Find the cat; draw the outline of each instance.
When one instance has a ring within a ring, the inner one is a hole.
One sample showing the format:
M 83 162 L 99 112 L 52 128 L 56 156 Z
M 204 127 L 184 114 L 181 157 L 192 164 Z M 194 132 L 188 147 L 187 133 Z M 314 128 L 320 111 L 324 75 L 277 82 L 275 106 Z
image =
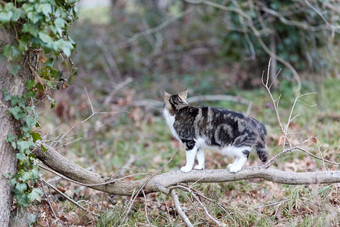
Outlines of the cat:
M 248 158 L 253 146 L 256 150 L 259 158 L 263 163 L 267 161 L 268 156 L 265 150 L 266 130 L 264 125 L 252 117 L 233 111 L 227 109 L 211 107 L 198 107 L 190 106 L 187 101 L 187 90 L 186 90 L 175 95 L 171 95 L 163 90 L 164 106 L 163 112 L 167 123 L 174 137 L 185 145 L 186 155 L 186 165 L 179 169 L 183 172 L 191 172 L 196 158 L 198 163 L 193 169 L 202 170 L 205 168 L 205 163 L 204 148 L 210 148 L 216 150 L 223 155 L 228 156 L 236 157 L 235 161 L 226 167 L 231 173 L 235 173 L 241 170 Z

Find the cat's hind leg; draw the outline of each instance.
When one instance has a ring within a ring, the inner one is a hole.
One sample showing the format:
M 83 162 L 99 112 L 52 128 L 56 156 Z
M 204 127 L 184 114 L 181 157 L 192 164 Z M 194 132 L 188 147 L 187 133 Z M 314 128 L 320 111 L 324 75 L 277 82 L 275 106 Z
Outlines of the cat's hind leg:
M 205 167 L 205 162 L 204 149 L 200 148 L 201 149 L 198 149 L 196 156 L 198 163 L 194 168 L 194 169 L 199 170 L 203 170 Z
M 231 173 L 235 173 L 241 170 L 244 165 L 246 162 L 248 158 L 251 148 L 252 147 L 243 147 L 241 148 L 235 148 L 234 152 L 233 152 L 236 157 L 235 161 L 231 164 L 228 165 L 227 168 Z

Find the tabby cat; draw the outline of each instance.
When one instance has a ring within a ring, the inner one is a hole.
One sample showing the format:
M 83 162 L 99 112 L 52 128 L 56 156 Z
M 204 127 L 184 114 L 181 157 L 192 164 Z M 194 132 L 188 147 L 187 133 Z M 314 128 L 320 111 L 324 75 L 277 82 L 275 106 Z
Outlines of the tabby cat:
M 181 172 L 188 172 L 192 170 L 196 158 L 198 163 L 193 169 L 201 170 L 205 168 L 204 148 L 211 148 L 216 150 L 223 155 L 236 157 L 235 161 L 227 166 L 228 170 L 233 173 L 240 171 L 244 165 L 253 146 L 256 150 L 259 158 L 262 162 L 266 162 L 268 156 L 265 151 L 266 129 L 263 124 L 251 117 L 237 112 L 221 108 L 207 107 L 198 107 L 190 106 L 187 101 L 187 90 L 172 96 L 163 90 L 164 104 L 164 115 L 167 123 L 174 137 L 185 145 L 186 153 L 186 165 L 181 168 Z

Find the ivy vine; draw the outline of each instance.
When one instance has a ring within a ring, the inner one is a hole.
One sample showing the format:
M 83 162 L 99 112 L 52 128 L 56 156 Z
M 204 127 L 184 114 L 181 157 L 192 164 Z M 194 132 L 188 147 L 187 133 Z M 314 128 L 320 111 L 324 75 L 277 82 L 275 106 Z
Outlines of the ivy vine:
M 9 106 L 9 112 L 20 125 L 20 132 L 16 135 L 9 134 L 6 141 L 17 151 L 16 156 L 18 162 L 17 169 L 17 173 L 11 176 L 7 173 L 5 177 L 9 178 L 17 204 L 26 207 L 35 200 L 40 201 L 42 193 L 39 188 L 38 181 L 39 177 L 38 164 L 35 155 L 30 151 L 36 146 L 35 142 L 42 139 L 41 136 L 35 129 L 40 126 L 38 115 L 34 105 L 37 100 L 37 92 L 45 92 L 49 89 L 59 88 L 61 83 L 65 85 L 67 81 L 71 82 L 77 74 L 77 68 L 73 66 L 72 61 L 70 57 L 76 46 L 74 42 L 68 35 L 68 25 L 77 19 L 77 11 L 75 7 L 76 0 L 13 0 L 11 1 L 0 1 L 0 28 L 7 38 L 7 43 L 0 43 L 0 57 L 6 59 L 8 63 L 7 68 L 12 76 L 16 76 L 21 68 L 24 57 L 30 52 L 34 52 L 38 58 L 23 67 L 29 67 L 36 79 L 26 81 L 26 92 L 23 96 L 11 95 L 8 91 L 4 91 L 4 100 L 8 102 Z M 46 94 L 46 96 L 51 102 L 51 108 L 54 108 L 54 100 Z M 63 72 L 59 68 L 67 68 Z M 14 40 L 8 33 L 13 34 Z M 47 150 L 42 146 L 42 150 Z

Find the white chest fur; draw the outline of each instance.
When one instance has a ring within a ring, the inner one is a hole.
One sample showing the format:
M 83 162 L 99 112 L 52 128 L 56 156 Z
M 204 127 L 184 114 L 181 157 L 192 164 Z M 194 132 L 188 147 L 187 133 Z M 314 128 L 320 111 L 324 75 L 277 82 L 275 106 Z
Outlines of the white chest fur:
M 171 131 L 173 136 L 178 140 L 180 141 L 180 140 L 177 133 L 176 132 L 173 125 L 174 125 L 175 120 L 175 116 L 170 114 L 168 110 L 165 108 L 164 107 L 163 113 L 167 123 Z

